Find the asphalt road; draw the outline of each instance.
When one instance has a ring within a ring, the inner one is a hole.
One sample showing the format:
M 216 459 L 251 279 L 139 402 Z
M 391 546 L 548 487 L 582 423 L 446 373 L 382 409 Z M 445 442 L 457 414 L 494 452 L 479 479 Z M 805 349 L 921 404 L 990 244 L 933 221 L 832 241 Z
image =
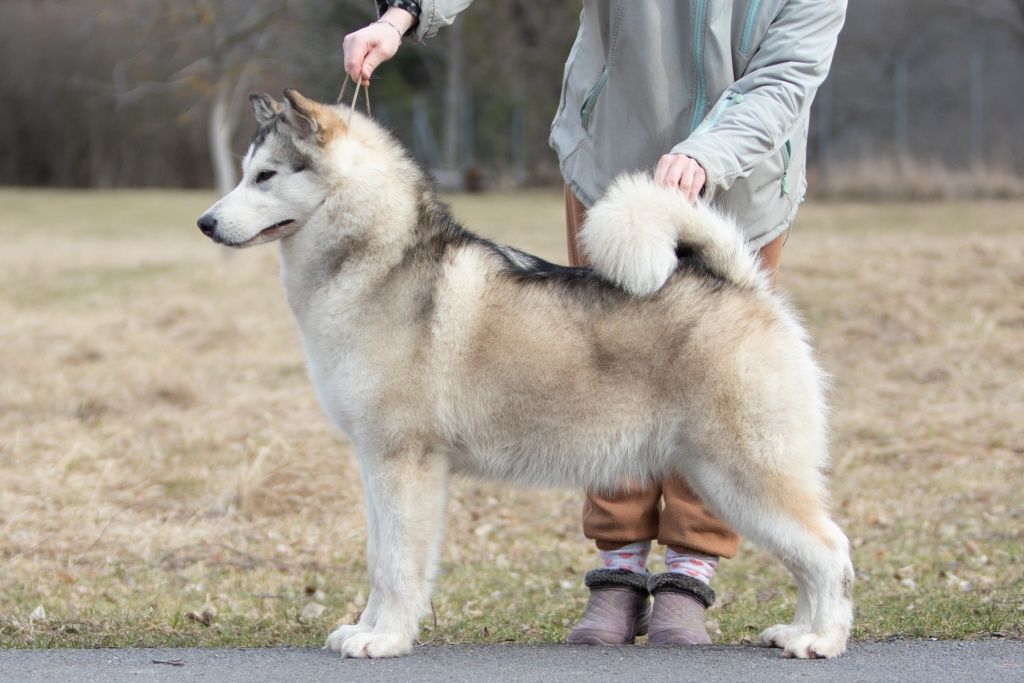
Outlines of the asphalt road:
M 981 641 L 904 641 L 852 644 L 847 654 L 836 660 L 801 661 L 782 659 L 775 650 L 744 646 L 714 646 L 680 649 L 673 648 L 495 645 L 418 646 L 411 656 L 395 659 L 345 660 L 336 654 L 317 649 L 154 649 L 20 650 L 0 651 L 0 682 L 71 681 L 84 683 L 126 681 L 205 681 L 251 683 L 259 681 L 486 681 L 573 681 L 578 680 L 663 681 L 697 680 L 708 683 L 746 681 L 918 681 L 931 683 L 935 681 L 1024 681 L 1024 641 L 1001 639 Z

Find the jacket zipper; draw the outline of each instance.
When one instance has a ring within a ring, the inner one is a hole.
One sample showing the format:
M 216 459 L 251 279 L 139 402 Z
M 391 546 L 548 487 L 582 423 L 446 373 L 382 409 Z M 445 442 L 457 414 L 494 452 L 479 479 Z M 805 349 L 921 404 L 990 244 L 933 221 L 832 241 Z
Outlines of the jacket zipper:
M 586 95 L 580 111 L 582 125 L 585 130 L 588 126 L 590 117 L 595 103 L 608 78 L 608 68 L 607 64 L 603 69 L 599 78 L 595 84 Z
M 707 125 L 710 127 L 716 124 L 719 118 L 724 114 L 726 109 L 733 105 L 741 103 L 744 98 L 743 94 L 738 92 L 731 92 L 728 96 L 717 109 L 709 120 Z
M 707 0 L 698 0 L 696 12 L 696 18 L 694 30 L 694 51 L 697 87 L 697 93 L 690 128 L 690 134 L 697 128 L 703 118 L 703 112 L 706 96 L 706 86 L 703 68 L 703 35 Z
M 691 136 L 700 134 L 707 131 L 717 124 L 718 120 L 723 116 L 727 109 L 736 104 L 741 103 L 744 99 L 744 94 L 737 92 L 729 92 L 726 97 L 719 102 L 701 125 L 691 133 Z
M 783 161 L 782 191 L 784 195 L 790 194 L 791 188 L 790 178 L 788 173 L 789 169 L 792 152 L 792 147 L 791 143 L 788 139 L 784 144 L 782 149 Z
M 746 53 L 750 46 L 754 21 L 760 4 L 760 0 L 751 0 L 745 19 L 739 50 L 742 53 Z

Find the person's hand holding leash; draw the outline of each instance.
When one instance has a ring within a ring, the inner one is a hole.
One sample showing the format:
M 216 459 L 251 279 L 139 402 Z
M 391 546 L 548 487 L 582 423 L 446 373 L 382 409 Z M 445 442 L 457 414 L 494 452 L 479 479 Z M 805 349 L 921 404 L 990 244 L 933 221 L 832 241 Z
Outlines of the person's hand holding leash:
M 393 6 L 376 21 L 361 29 L 345 36 L 343 43 L 345 62 L 345 70 L 354 81 L 365 86 L 369 85 L 370 76 L 376 67 L 396 54 L 403 36 L 415 23 L 416 19 L 411 13 Z
M 662 156 L 656 167 L 655 176 L 655 182 L 666 187 L 674 188 L 678 187 L 687 197 L 690 202 L 696 202 L 704 186 L 706 179 L 706 173 L 699 163 L 690 157 L 682 154 L 667 154 Z

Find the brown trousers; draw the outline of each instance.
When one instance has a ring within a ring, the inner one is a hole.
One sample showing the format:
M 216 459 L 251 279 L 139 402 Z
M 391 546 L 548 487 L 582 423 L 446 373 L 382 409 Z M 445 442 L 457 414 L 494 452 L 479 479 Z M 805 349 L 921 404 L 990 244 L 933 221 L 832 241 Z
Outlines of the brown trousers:
M 588 493 L 583 509 L 583 529 L 586 537 L 595 540 L 599 550 L 610 550 L 635 542 L 654 539 L 678 552 L 693 552 L 729 558 L 736 554 L 740 537 L 703 505 L 683 478 L 674 476 L 649 487 L 634 485 L 609 498 Z M 577 235 L 585 217 L 585 208 L 566 185 L 565 196 L 568 252 L 570 265 L 584 265 L 584 259 L 578 248 Z M 779 265 L 785 234 L 763 247 L 758 254 L 765 270 L 770 272 L 774 284 Z M 659 507 L 659 499 L 664 501 L 663 509 Z

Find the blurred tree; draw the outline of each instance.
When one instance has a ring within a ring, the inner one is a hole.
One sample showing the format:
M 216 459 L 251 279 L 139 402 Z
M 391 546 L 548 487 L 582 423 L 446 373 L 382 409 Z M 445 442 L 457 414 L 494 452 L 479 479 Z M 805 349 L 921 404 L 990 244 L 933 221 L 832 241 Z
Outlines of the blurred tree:
M 986 2 L 972 3 L 955 2 L 947 0 L 951 8 L 960 12 L 967 12 L 979 19 L 1006 32 L 1020 45 L 1024 46 L 1024 0 L 986 0 Z
M 341 38 L 374 17 L 375 3 L 365 0 L 0 0 L 0 98 L 5 104 L 4 126 L 0 126 L 0 183 L 90 186 L 216 186 L 224 192 L 237 172 L 231 151 L 241 152 L 253 124 L 244 109 L 247 90 L 295 86 L 324 101 L 334 97 L 342 77 Z M 827 157 L 833 170 L 863 160 L 891 157 L 898 148 L 914 159 L 966 168 L 982 162 L 1024 170 L 1023 90 L 1019 88 L 1024 50 L 1024 0 L 857 0 L 852 3 L 825 95 L 818 100 L 811 164 Z M 558 166 L 547 144 L 548 126 L 558 104 L 564 61 L 578 26 L 579 1 L 488 0 L 475 3 L 461 17 L 461 68 L 449 58 L 458 35 L 449 29 L 423 44 L 408 40 L 394 60 L 377 70 L 371 91 L 375 111 L 428 166 L 441 166 L 445 149 L 457 171 L 473 165 L 490 177 L 515 185 L 558 182 Z
M 118 63 L 114 71 L 115 94 L 119 105 L 129 105 L 155 93 L 181 89 L 186 91 L 205 106 L 207 113 L 207 143 L 217 191 L 225 195 L 237 182 L 237 167 L 232 150 L 236 129 L 246 106 L 246 96 L 257 77 L 268 71 L 287 71 L 287 63 L 265 56 L 274 55 L 284 48 L 295 25 L 295 0 L 144 0 L 136 3 L 130 18 L 146 38 L 136 54 Z

